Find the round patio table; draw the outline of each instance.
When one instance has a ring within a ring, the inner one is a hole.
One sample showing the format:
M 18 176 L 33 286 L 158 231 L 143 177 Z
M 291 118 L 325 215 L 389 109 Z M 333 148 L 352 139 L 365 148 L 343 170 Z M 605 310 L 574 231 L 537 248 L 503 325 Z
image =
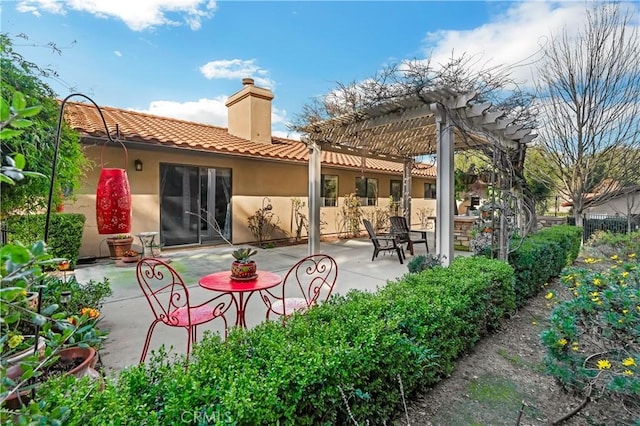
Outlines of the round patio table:
M 245 281 L 236 280 L 232 279 L 230 271 L 219 272 L 207 275 L 201 278 L 198 283 L 202 287 L 206 289 L 230 294 L 237 308 L 237 316 L 235 325 L 240 327 L 247 328 L 245 316 L 246 307 L 250 298 L 255 292 L 275 287 L 282 282 L 282 278 L 278 275 L 274 273 L 266 271 L 258 270 L 254 279 Z

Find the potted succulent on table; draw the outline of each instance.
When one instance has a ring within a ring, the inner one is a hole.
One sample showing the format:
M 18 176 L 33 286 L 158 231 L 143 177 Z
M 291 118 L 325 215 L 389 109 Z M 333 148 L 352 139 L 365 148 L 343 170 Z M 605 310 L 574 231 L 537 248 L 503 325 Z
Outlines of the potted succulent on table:
M 244 248 L 233 251 L 232 255 L 235 260 L 232 264 L 231 271 L 231 278 L 238 280 L 250 280 L 256 277 L 257 266 L 254 260 L 250 259 L 253 255 L 257 254 L 257 250 L 249 248 Z

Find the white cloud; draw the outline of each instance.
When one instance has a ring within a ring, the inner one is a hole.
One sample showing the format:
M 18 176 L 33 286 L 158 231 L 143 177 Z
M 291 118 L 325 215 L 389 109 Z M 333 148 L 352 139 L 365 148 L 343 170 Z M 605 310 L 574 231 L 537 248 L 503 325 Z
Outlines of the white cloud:
M 208 79 L 233 79 L 240 80 L 246 77 L 251 77 L 255 80 L 255 84 L 261 87 L 273 89 L 276 83 L 269 78 L 269 72 L 255 64 L 255 59 L 246 60 L 236 59 L 230 59 L 224 60 L 211 61 L 200 67 L 200 72 Z
M 228 99 L 228 95 L 221 95 L 211 99 L 204 98 L 194 101 L 179 102 L 163 100 L 151 101 L 147 109 L 132 109 L 134 111 L 195 122 L 200 123 L 226 127 L 228 122 L 227 115 L 228 112 L 225 103 Z M 281 124 L 286 122 L 286 111 L 272 107 L 272 124 Z
M 301 140 L 301 134 L 297 132 L 287 131 L 275 130 L 272 132 L 272 136 L 295 140 Z
M 179 102 L 160 100 L 150 102 L 148 109 L 140 110 L 135 111 L 152 114 L 160 116 L 169 117 L 201 123 L 214 125 L 223 127 L 227 125 L 227 109 L 224 105 L 228 97 L 223 95 L 212 99 L 202 98 L 196 101 Z
M 60 1 L 56 0 L 22 0 L 17 3 L 16 9 L 20 12 L 27 13 L 31 13 L 37 17 L 41 16 L 40 10 L 50 13 L 59 14 L 63 14 L 65 13 L 63 5 Z
M 118 57 L 122 57 L 122 53 L 120 51 L 116 50 L 113 53 Z
M 494 17 L 487 23 L 471 30 L 462 31 L 454 30 L 444 30 L 428 33 L 425 39 L 425 52 L 431 55 L 433 65 L 445 63 L 452 57 L 459 57 L 465 52 L 476 60 L 478 68 L 502 65 L 512 65 L 523 61 L 523 65 L 513 69 L 512 74 L 520 83 L 531 82 L 533 69 L 529 64 L 540 50 L 540 46 L 548 42 L 548 36 L 565 26 L 570 34 L 575 34 L 586 22 L 586 5 L 582 2 L 570 2 L 554 3 L 537 1 L 535 2 L 517 2 L 503 13 Z
M 141 31 L 146 29 L 163 25 L 181 25 L 185 22 L 191 29 L 196 30 L 201 27 L 202 20 L 212 17 L 216 8 L 216 2 L 212 0 L 63 0 L 18 0 L 17 11 L 31 13 L 39 17 L 42 11 L 57 14 L 66 14 L 65 8 L 89 13 L 101 18 L 113 18 L 122 20 L 129 28 L 135 31 Z

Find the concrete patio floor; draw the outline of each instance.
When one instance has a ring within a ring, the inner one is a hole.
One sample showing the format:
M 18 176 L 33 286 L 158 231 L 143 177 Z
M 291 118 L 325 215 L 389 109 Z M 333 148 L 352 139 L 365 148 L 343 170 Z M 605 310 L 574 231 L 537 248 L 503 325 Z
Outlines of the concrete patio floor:
M 79 283 L 108 278 L 114 294 L 104 302 L 101 312 L 102 316 L 99 328 L 111 331 L 99 356 L 108 374 L 138 363 L 148 328 L 153 318 L 151 310 L 137 283 L 134 266 L 118 267 L 110 260 L 103 259 L 93 264 L 78 266 L 74 272 Z M 381 253 L 375 261 L 371 261 L 373 246 L 369 239 L 351 239 L 320 243 L 320 251 L 333 257 L 338 264 L 338 276 L 334 293 L 345 294 L 352 289 L 371 291 L 408 272 L 407 264 L 413 257 L 407 252 L 405 264 L 400 264 L 395 254 Z M 215 272 L 228 270 L 232 261 L 231 252 L 238 247 L 219 246 L 215 247 L 164 251 L 161 258 L 171 259 L 171 264 L 182 277 L 188 287 L 192 303 L 201 303 L 211 298 L 216 294 L 200 287 L 197 283 L 200 277 Z M 308 254 L 306 244 L 268 249 L 259 249 L 255 258 L 259 270 L 271 271 L 283 277 L 294 263 Z M 186 353 L 186 333 L 185 329 L 168 327 L 160 324 L 156 327 L 151 341 L 150 350 L 158 349 L 162 344 L 171 353 Z M 248 302 L 246 316 L 248 327 L 252 327 L 265 320 L 266 307 L 258 296 L 254 295 Z M 222 332 L 222 321 L 215 320 L 198 328 L 198 340 L 206 330 Z M 415 255 L 427 253 L 424 245 L 415 245 Z M 235 321 L 235 311 L 229 321 Z M 428 246 L 433 247 L 432 235 Z M 469 255 L 461 252 L 455 255 Z

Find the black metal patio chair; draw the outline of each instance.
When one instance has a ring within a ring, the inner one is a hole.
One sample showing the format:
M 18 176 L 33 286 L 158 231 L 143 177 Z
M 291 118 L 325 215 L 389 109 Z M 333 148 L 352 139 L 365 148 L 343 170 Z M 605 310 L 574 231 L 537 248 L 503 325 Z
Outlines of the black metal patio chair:
M 404 252 L 401 246 L 399 246 L 396 238 L 390 235 L 377 235 L 370 221 L 362 219 L 370 239 L 373 243 L 374 249 L 372 261 L 377 257 L 380 252 L 389 251 L 395 251 L 401 264 L 403 264 Z

